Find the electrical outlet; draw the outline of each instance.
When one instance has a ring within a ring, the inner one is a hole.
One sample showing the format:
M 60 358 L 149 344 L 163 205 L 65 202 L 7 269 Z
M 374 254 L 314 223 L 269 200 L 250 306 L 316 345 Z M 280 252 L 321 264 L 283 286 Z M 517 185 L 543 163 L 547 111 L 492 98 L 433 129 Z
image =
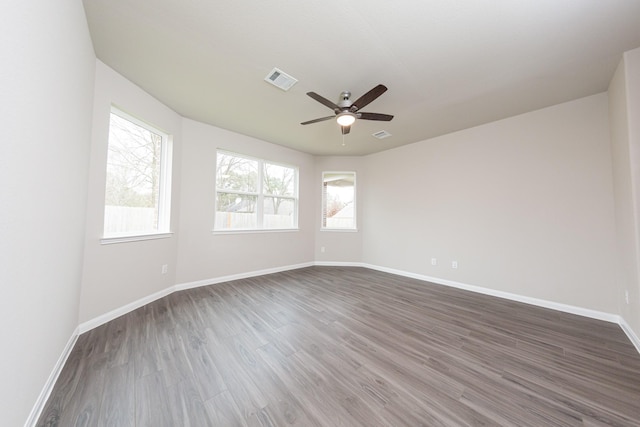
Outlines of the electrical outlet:
M 458 267 L 458 262 L 456 261 L 452 261 L 451 264 L 451 268 L 453 269 L 457 269 Z
M 161 272 L 162 274 L 166 274 L 168 270 L 168 266 L 167 264 L 163 264 L 161 268 Z
M 323 245 L 320 249 L 321 254 L 322 253 L 325 253 L 325 248 Z
M 629 291 L 627 290 L 625 290 L 625 298 L 626 304 L 629 304 Z
M 437 259 L 435 258 L 431 258 L 431 265 L 436 266 L 437 264 Z

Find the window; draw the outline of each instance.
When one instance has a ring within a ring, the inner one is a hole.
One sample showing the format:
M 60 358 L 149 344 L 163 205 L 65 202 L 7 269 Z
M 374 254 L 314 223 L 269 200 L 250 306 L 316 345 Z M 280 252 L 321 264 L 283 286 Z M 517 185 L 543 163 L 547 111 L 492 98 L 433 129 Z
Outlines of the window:
M 322 190 L 322 229 L 349 230 L 356 230 L 355 184 L 355 180 L 356 176 L 355 172 L 323 172 L 322 181 L 323 185 Z
M 144 123 L 119 110 L 112 108 L 110 119 L 107 164 L 105 201 L 104 238 L 127 237 L 169 233 L 170 199 L 170 162 L 171 152 L 170 139 L 167 134 Z
M 214 230 L 218 231 L 231 230 L 259 230 L 292 229 L 297 228 L 298 196 L 298 170 L 294 167 L 269 162 L 218 150 L 217 155 L 216 182 L 216 206 Z

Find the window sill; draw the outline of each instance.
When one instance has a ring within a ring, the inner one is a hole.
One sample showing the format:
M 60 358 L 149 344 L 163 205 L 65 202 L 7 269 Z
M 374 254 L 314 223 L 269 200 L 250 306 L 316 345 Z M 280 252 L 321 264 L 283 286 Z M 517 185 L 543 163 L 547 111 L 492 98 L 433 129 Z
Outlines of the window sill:
M 162 233 L 144 234 L 136 235 L 118 236 L 104 237 L 100 239 L 100 243 L 103 245 L 140 241 L 162 239 L 168 238 L 172 237 L 173 233 L 171 231 L 166 233 Z
M 321 228 L 320 231 L 323 232 L 338 232 L 357 233 L 359 229 L 355 228 L 342 228 L 344 229 L 338 228 Z
M 298 228 L 291 228 L 289 229 L 241 229 L 219 230 L 211 230 L 212 234 L 217 235 L 242 234 L 268 233 L 296 232 L 301 230 Z

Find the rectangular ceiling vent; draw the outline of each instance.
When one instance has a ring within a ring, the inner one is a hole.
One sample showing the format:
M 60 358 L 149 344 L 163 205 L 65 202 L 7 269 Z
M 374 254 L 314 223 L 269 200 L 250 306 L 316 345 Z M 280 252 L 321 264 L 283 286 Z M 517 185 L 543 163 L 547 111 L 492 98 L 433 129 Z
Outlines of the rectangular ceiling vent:
M 382 130 L 372 134 L 375 138 L 382 139 L 392 136 L 393 135 L 384 130 Z
M 277 87 L 285 91 L 289 90 L 298 80 L 287 74 L 278 68 L 274 68 L 265 78 L 265 81 L 272 84 Z

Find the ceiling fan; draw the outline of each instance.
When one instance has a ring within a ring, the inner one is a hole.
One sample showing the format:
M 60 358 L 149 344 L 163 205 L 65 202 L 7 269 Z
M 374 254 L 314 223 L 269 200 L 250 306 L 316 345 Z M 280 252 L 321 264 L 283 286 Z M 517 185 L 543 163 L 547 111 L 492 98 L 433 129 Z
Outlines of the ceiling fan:
M 360 112 L 359 110 L 375 100 L 387 90 L 386 86 L 379 84 L 352 103 L 350 98 L 352 94 L 348 91 L 343 91 L 340 95 L 340 99 L 337 105 L 314 92 L 308 92 L 307 95 L 324 105 L 330 108 L 334 111 L 334 115 L 307 121 L 300 123 L 306 125 L 328 120 L 335 118 L 341 129 L 343 135 L 348 134 L 352 125 L 356 119 L 383 121 L 390 121 L 395 116 L 386 114 L 365 112 Z

